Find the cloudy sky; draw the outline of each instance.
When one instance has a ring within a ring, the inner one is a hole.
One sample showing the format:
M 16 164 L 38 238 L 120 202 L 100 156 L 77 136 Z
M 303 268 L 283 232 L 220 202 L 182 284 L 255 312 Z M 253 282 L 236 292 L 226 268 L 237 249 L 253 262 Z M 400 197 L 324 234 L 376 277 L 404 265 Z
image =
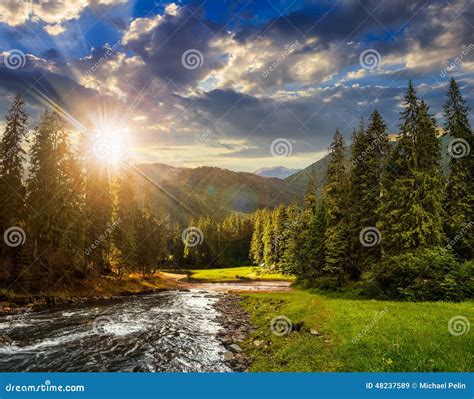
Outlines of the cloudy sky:
M 0 112 L 4 114 L 14 92 L 20 90 L 26 94 L 33 126 L 40 112 L 48 105 L 59 106 L 74 131 L 102 128 L 127 133 L 133 158 L 138 162 L 160 162 L 178 166 L 213 165 L 239 171 L 253 171 L 261 167 L 280 165 L 293 168 L 305 167 L 325 154 L 335 129 L 339 126 L 348 140 L 361 115 L 366 118 L 375 107 L 381 112 L 392 133 L 397 131 L 403 93 L 409 78 L 413 79 L 419 93 L 431 106 L 432 113 L 442 122 L 442 105 L 450 75 L 457 79 L 470 105 L 474 107 L 474 2 L 467 0 L 384 0 L 261 0 L 164 1 L 87 0 L 41 1 L 3 0 L 0 4 Z

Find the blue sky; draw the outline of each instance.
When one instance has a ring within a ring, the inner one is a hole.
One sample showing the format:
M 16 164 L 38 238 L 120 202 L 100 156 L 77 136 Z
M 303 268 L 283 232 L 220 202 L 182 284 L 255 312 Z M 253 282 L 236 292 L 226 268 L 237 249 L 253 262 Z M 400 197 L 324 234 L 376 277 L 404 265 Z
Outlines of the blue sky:
M 68 118 L 71 130 L 92 129 L 127 130 L 131 151 L 136 162 L 161 162 L 179 166 L 213 165 L 236 170 L 253 171 L 261 167 L 281 165 L 293 168 L 304 167 L 324 155 L 336 128 L 340 127 L 348 141 L 361 116 L 367 119 L 375 107 L 382 113 L 390 133 L 396 133 L 403 94 L 409 78 L 413 80 L 419 93 L 431 106 L 431 111 L 442 126 L 442 106 L 450 75 L 457 79 L 469 104 L 473 106 L 474 84 L 474 2 L 469 0 L 431 1 L 386 1 L 364 0 L 322 1 L 311 0 L 209 1 L 178 1 L 71 0 L 62 2 L 56 1 L 2 2 L 0 6 L 0 49 L 2 53 L 0 68 L 1 111 L 5 113 L 13 92 L 21 90 L 27 97 L 32 129 L 41 110 L 52 104 L 59 106 Z M 282 154 L 274 153 L 278 143 L 286 147 Z

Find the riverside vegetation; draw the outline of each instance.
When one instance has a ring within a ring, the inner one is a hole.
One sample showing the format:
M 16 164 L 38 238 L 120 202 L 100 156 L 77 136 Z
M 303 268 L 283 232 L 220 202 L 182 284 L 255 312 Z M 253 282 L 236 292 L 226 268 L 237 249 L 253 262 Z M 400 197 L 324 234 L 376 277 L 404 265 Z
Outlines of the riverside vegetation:
M 418 97 L 411 81 L 406 92 L 398 139 L 390 143 L 383 118 L 375 109 L 366 128 L 362 122 L 353 137 L 349 167 L 342 135 L 338 130 L 331 145 L 323 194 L 318 198 L 315 179 L 310 178 L 304 201 L 246 214 L 234 212 L 223 218 L 207 216 L 194 218 L 184 225 L 162 216 L 150 200 L 152 186 L 136 188 L 133 169 L 126 163 L 117 168 L 94 156 L 92 138 L 84 132 L 74 147 L 65 123 L 56 112 L 46 110 L 28 137 L 29 121 L 21 95 L 16 96 L 6 117 L 5 131 L 0 142 L 0 229 L 4 234 L 0 253 L 2 291 L 5 295 L 46 295 L 79 286 L 93 286 L 105 276 L 110 283 L 132 273 L 152 276 L 159 268 L 239 266 L 247 264 L 249 254 L 252 261 L 268 271 L 296 276 L 301 285 L 333 290 L 363 288 L 366 296 L 419 300 L 461 300 L 473 296 L 473 155 L 473 134 L 469 122 L 469 111 L 455 81 L 451 80 L 444 109 L 444 131 L 449 139 L 447 167 L 443 168 L 439 131 L 426 103 Z M 198 232 L 197 245 L 184 233 L 190 225 L 193 233 Z M 25 141 L 29 141 L 29 152 L 25 152 Z

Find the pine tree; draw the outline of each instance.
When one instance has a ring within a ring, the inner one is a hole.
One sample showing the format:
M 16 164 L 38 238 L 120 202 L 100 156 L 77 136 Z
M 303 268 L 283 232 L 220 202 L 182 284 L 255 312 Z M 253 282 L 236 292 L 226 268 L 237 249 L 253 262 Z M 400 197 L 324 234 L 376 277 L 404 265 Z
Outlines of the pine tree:
M 48 289 L 55 289 L 52 283 L 59 284 L 67 271 L 74 275 L 75 267 L 83 256 L 79 243 L 83 236 L 81 224 L 82 180 L 78 164 L 69 146 L 68 137 L 61 119 L 57 113 L 45 111 L 38 126 L 35 131 L 35 137 L 31 152 L 31 158 L 27 190 L 27 197 L 29 224 L 29 234 L 33 242 L 33 258 L 41 257 L 41 262 L 37 262 L 36 272 L 40 280 L 47 284 Z
M 264 215 L 263 228 L 262 234 L 263 250 L 263 258 L 265 265 L 266 269 L 273 269 L 275 265 L 276 260 L 274 250 L 274 242 L 275 238 L 274 233 L 273 211 L 266 211 Z
M 113 209 L 112 182 L 108 164 L 97 159 L 90 150 L 91 144 L 87 135 L 83 135 L 81 144 L 82 146 L 82 153 L 85 154 L 84 163 L 84 198 L 85 219 L 84 262 L 84 274 L 95 276 L 105 274 L 110 271 L 111 240 L 111 236 L 106 236 L 105 239 L 101 239 L 111 227 L 113 223 L 112 213 Z
M 452 153 L 449 159 L 450 172 L 446 192 L 446 197 L 444 205 L 444 209 L 447 216 L 445 226 L 446 233 L 456 252 L 461 258 L 471 258 L 474 244 L 474 230 L 468 226 L 474 219 L 474 158 L 472 154 L 474 150 L 474 136 L 469 121 L 469 114 L 470 110 L 462 96 L 455 80 L 451 79 L 444 108 L 445 128 L 446 133 L 450 136 L 452 149 L 457 146 L 460 150 L 459 154 Z
M 317 190 L 317 178 L 314 166 L 315 165 L 311 166 L 308 182 L 308 186 L 306 191 L 304 200 L 306 209 L 307 207 L 313 215 L 316 213 L 318 207 Z
M 385 123 L 378 111 L 374 110 L 370 118 L 369 126 L 365 132 L 362 122 L 358 131 L 354 133 L 353 143 L 351 147 L 352 153 L 351 186 L 350 226 L 351 236 L 351 256 L 352 262 L 351 273 L 353 277 L 357 276 L 370 265 L 380 260 L 380 246 L 364 247 L 360 241 L 359 234 L 364 228 L 375 227 L 378 221 L 378 212 L 381 202 L 381 192 L 382 186 L 381 177 L 386 155 L 389 148 L 387 130 Z
M 401 113 L 402 121 L 400 137 L 397 146 L 389 157 L 385 171 L 386 175 L 383 181 L 383 199 L 380 209 L 380 221 L 379 225 L 382 235 L 382 248 L 385 254 L 392 255 L 422 247 L 429 247 L 439 245 L 442 239 L 441 222 L 441 205 L 443 197 L 443 184 L 440 161 L 441 157 L 434 119 L 429 114 L 429 109 L 426 103 L 417 99 L 413 86 L 410 82 L 405 101 L 405 110 Z
M 117 208 L 116 215 L 115 228 L 113 234 L 115 245 L 119 251 L 118 268 L 119 276 L 124 270 L 133 270 L 137 264 L 137 252 L 136 233 L 135 229 L 137 225 L 138 211 L 138 205 L 132 180 L 131 170 L 124 168 L 118 179 Z
M 343 136 L 337 129 L 330 147 L 330 158 L 327 170 L 326 184 L 324 188 L 324 200 L 326 204 L 327 226 L 325 234 L 325 243 L 326 247 L 325 256 L 325 265 L 324 270 L 327 274 L 336 278 L 342 286 L 344 282 L 344 276 L 348 261 L 348 239 L 349 231 L 347 218 L 349 204 L 350 182 L 349 175 L 346 168 L 345 161 L 345 144 Z
M 264 214 L 264 210 L 257 210 L 254 216 L 252 237 L 250 247 L 250 255 L 249 255 L 251 259 L 255 265 L 261 265 L 263 261 L 263 234 Z
M 25 154 L 22 145 L 27 133 L 28 116 L 25 110 L 25 102 L 20 94 L 16 94 L 6 117 L 5 129 L 0 142 L 0 233 L 2 234 L 7 229 L 15 226 L 19 227 L 24 226 L 25 196 L 25 187 L 23 181 Z M 19 268 L 21 248 L 17 247 L 13 248 L 6 246 L 3 239 L 1 241 L 0 261 L 3 263 L 6 258 L 12 266 L 8 280 L 7 285 L 9 285 L 16 280 L 21 272 Z
M 313 277 L 321 276 L 323 271 L 325 258 L 325 237 L 327 225 L 326 214 L 326 208 L 324 200 L 322 200 L 315 213 L 311 218 L 302 240 L 305 254 L 306 265 L 303 269 L 304 276 Z
M 284 242 L 283 253 L 279 260 L 279 270 L 284 273 L 291 274 L 302 275 L 306 266 L 306 262 L 305 255 L 302 244 L 303 240 L 302 236 L 307 229 L 307 219 L 305 216 L 304 209 L 297 204 L 292 204 L 286 208 L 286 217 L 289 222 L 291 227 L 286 230 Z

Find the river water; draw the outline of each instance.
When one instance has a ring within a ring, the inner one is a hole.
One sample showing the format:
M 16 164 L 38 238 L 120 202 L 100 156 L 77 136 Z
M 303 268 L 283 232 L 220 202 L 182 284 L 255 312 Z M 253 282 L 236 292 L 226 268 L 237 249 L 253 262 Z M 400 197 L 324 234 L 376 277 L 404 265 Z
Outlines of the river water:
M 0 344 L 0 371 L 187 371 L 201 371 L 224 372 L 230 370 L 223 360 L 224 347 L 215 336 L 220 327 L 214 320 L 218 312 L 212 307 L 222 293 L 192 289 L 188 291 L 169 291 L 147 295 L 119 298 L 112 300 L 65 307 L 11 316 L 0 317 L 0 334 L 5 338 Z

